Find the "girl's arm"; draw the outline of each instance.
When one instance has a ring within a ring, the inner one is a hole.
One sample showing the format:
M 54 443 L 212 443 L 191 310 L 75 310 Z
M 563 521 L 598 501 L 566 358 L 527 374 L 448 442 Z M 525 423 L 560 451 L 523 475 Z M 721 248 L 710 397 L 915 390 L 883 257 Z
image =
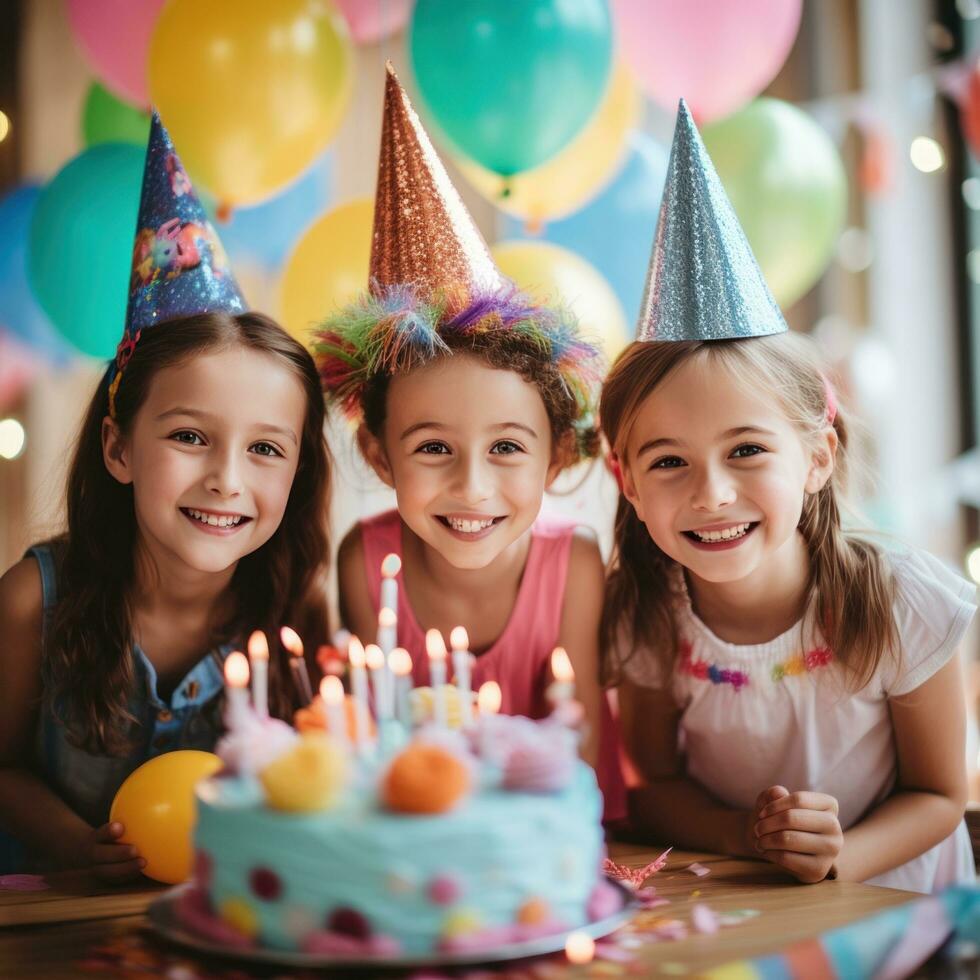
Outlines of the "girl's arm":
M 630 820 L 637 828 L 648 833 L 659 842 L 682 848 L 758 858 L 759 854 L 749 836 L 754 822 L 752 813 L 729 808 L 712 796 L 700 784 L 686 776 L 677 746 L 677 736 L 680 712 L 669 692 L 642 687 L 624 681 L 618 688 L 621 730 L 625 748 L 633 764 L 644 781 L 644 785 L 630 792 Z
M 598 545 L 591 532 L 576 530 L 572 540 L 558 642 L 568 653 L 575 675 L 575 696 L 585 709 L 586 735 L 580 748 L 581 757 L 593 767 L 597 765 L 599 752 L 600 698 L 604 696 L 599 687 L 599 629 L 604 589 L 604 567 Z
M 895 792 L 864 819 L 844 833 L 843 846 L 836 862 L 837 877 L 846 880 L 862 881 L 906 863 L 947 838 L 962 820 L 967 800 L 967 783 L 965 767 L 965 705 L 960 657 L 956 656 L 913 692 L 889 700 L 898 759 L 898 774 Z
M 364 549 L 360 525 L 355 525 L 343 539 L 338 552 L 338 565 L 339 610 L 343 626 L 366 643 L 374 641 L 378 626 L 377 615 L 371 601 L 365 567 Z
M 124 831 L 120 824 L 94 829 L 74 812 L 30 769 L 41 689 L 40 676 L 42 609 L 41 585 L 37 562 L 25 558 L 0 578 L 0 616 L 5 640 L 0 658 L 3 682 L 0 686 L 0 824 L 31 849 L 50 855 L 58 865 L 69 867 L 91 867 L 102 877 L 115 880 L 135 875 L 142 865 L 135 848 L 113 842 Z

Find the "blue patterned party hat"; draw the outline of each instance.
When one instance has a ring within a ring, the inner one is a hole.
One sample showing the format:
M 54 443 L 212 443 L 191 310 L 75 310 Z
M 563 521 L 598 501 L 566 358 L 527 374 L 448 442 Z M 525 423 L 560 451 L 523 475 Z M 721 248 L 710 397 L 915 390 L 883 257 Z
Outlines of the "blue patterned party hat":
M 110 413 L 114 415 L 114 397 L 127 362 L 134 352 L 142 331 L 160 323 L 188 315 L 216 311 L 239 313 L 247 310 L 247 305 L 229 266 L 225 251 L 176 153 L 171 139 L 158 114 L 154 111 L 148 142 L 131 271 L 125 330 L 110 371 Z
M 789 329 L 778 306 L 770 292 L 684 101 L 680 100 L 667 176 L 637 329 L 638 341 L 695 341 L 746 338 L 781 333 Z

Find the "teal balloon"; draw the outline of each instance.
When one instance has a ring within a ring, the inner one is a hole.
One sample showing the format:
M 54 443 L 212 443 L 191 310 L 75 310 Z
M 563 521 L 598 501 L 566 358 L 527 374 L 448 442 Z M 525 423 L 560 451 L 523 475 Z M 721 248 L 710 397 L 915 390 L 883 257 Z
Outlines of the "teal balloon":
M 70 161 L 42 191 L 34 209 L 29 240 L 28 273 L 36 297 L 58 331 L 78 350 L 103 360 L 112 357 L 123 332 L 145 150 L 132 144 L 106 143 L 92 147 Z
M 779 304 L 785 308 L 805 294 L 821 277 L 832 257 L 845 222 L 848 190 L 845 170 L 834 141 L 808 114 L 781 100 L 759 98 L 735 114 L 703 128 L 704 142 L 772 293 Z
M 90 87 L 84 103 L 82 117 L 82 136 L 85 147 L 105 142 L 127 142 L 145 148 L 148 141 L 150 121 L 149 114 L 122 102 L 97 83 L 93 83 Z
M 610 73 L 613 40 L 610 14 L 606 0 L 417 0 L 410 27 L 409 47 L 414 73 L 422 100 L 448 140 L 465 156 L 506 177 L 542 164 L 563 149 L 586 124 L 602 98 Z

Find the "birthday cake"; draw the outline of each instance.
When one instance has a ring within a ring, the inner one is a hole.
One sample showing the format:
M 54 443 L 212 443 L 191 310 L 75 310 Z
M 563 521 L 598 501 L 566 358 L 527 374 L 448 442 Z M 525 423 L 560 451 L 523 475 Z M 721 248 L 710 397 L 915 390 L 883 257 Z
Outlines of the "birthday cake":
M 242 708 L 218 750 L 227 769 L 198 787 L 194 882 L 184 893 L 177 911 L 185 927 L 215 942 L 236 947 L 263 946 L 316 954 L 363 958 L 440 953 L 476 953 L 580 927 L 620 909 L 620 894 L 600 874 L 605 851 L 601 825 L 602 801 L 592 769 L 577 758 L 576 703 L 568 701 L 542 722 L 488 713 L 460 713 L 458 728 L 445 718 L 413 727 L 410 720 L 382 716 L 359 729 L 356 723 L 358 703 L 344 694 L 338 677 L 327 677 L 316 701 L 296 717 L 300 731 Z

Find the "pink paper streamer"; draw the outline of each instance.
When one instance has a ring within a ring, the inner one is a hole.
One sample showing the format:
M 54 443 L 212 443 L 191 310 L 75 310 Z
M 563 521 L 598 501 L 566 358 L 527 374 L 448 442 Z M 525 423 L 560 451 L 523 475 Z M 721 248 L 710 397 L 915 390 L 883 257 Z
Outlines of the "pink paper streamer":
M 23 874 L 0 875 L 0 889 L 9 891 L 28 892 L 34 892 L 48 890 L 50 886 L 41 875 Z

